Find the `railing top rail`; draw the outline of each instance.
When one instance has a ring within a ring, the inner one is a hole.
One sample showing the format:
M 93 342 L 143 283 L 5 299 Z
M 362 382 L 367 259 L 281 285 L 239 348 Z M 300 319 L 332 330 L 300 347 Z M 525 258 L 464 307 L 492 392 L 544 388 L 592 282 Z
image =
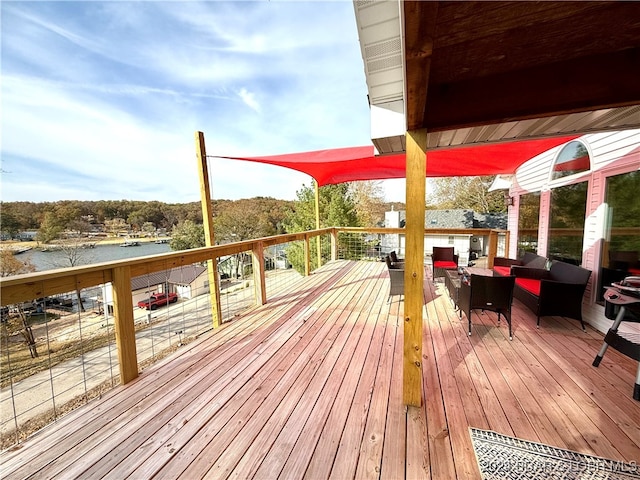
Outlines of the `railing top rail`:
M 299 241 L 335 232 L 368 233 L 380 234 L 387 233 L 404 233 L 404 228 L 331 227 L 322 229 L 272 236 L 226 244 L 109 262 L 18 275 L 0 278 L 0 305 L 4 306 L 41 297 L 64 293 L 98 285 L 112 281 L 112 273 L 115 269 L 128 267 L 131 271 L 131 276 L 134 277 L 172 268 L 184 266 L 246 251 L 294 241 Z M 425 234 L 464 234 L 487 235 L 494 233 L 503 233 L 507 231 L 492 229 L 430 229 L 425 229 Z

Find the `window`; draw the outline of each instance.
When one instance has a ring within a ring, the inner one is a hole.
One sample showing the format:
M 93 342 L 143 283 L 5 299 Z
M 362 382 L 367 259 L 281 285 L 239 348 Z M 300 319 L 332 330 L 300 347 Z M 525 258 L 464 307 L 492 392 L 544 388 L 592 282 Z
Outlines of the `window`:
M 607 213 L 605 239 L 602 246 L 598 298 L 602 302 L 603 287 L 620 280 L 627 276 L 640 276 L 640 193 L 640 170 L 608 177 L 606 181 L 605 192 L 605 201 Z
M 523 194 L 520 197 L 518 217 L 518 257 L 520 257 L 526 252 L 537 253 L 539 216 L 540 210 L 540 192 Z
M 550 216 L 549 225 L 549 240 L 547 257 L 552 260 L 558 260 L 577 265 L 582 264 L 582 251 L 587 198 L 587 182 L 582 182 L 555 188 L 551 192 Z
M 563 147 L 556 159 L 551 174 L 551 180 L 562 178 L 568 176 L 585 171 L 589 171 L 590 167 L 590 157 L 587 149 L 580 141 L 572 141 Z

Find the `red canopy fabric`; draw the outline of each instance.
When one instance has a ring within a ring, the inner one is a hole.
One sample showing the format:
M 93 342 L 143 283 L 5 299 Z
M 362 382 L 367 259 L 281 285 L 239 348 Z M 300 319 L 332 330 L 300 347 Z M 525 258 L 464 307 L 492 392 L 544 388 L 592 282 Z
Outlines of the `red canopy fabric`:
M 281 166 L 305 173 L 314 178 L 320 186 L 362 180 L 378 180 L 398 178 L 406 178 L 406 157 L 404 153 L 400 154 L 380 156 L 375 156 L 373 146 L 363 146 L 269 156 L 253 157 L 219 156 L 219 158 L 242 160 Z M 429 151 L 427 155 L 426 177 L 475 176 L 505 174 L 512 174 L 526 161 L 550 149 L 574 139 L 580 135 L 569 136 L 486 145 L 477 145 Z

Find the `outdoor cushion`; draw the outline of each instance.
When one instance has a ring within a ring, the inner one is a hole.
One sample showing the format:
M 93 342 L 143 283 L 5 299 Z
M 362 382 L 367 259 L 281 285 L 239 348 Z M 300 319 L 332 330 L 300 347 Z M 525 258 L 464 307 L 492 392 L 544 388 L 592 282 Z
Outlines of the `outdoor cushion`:
M 509 276 L 510 274 L 511 267 L 509 266 L 494 266 L 493 269 L 495 272 L 502 276 Z
M 452 261 L 435 261 L 433 264 L 434 268 L 455 269 L 458 267 L 457 263 Z
M 516 278 L 516 284 L 517 286 L 524 289 L 537 296 L 541 295 L 540 294 L 541 282 L 539 279 L 523 278 Z

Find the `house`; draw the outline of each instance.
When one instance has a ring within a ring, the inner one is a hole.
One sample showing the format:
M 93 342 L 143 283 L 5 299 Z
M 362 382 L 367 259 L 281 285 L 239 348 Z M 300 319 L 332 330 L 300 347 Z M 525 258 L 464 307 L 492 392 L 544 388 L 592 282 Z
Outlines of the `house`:
M 486 256 L 488 252 L 488 237 L 482 234 L 474 235 L 467 232 L 462 233 L 454 230 L 483 229 L 507 229 L 507 214 L 486 214 L 478 213 L 468 209 L 447 209 L 445 210 L 426 210 L 425 215 L 425 229 L 450 229 L 455 231 L 445 235 L 440 232 L 431 234 L 427 233 L 424 238 L 424 257 L 430 256 L 433 246 L 453 246 L 455 253 L 459 255 L 459 265 L 464 265 L 480 256 Z M 405 250 L 405 235 L 401 233 L 382 234 L 381 245 L 382 252 L 388 252 L 395 249 L 402 256 Z M 405 227 L 406 211 L 391 211 L 385 212 L 385 228 L 401 228 Z M 504 241 L 498 248 L 504 253 Z
M 639 272 L 640 236 L 640 129 L 588 134 L 536 156 L 521 166 L 515 173 L 508 193 L 513 205 L 509 206 L 508 229 L 513 233 L 510 238 L 509 256 L 516 257 L 527 251 L 532 251 L 553 260 L 561 260 L 580 265 L 592 271 L 584 300 L 583 310 L 585 321 L 605 333 L 612 323 L 604 316 L 603 287 Z M 624 328 L 640 333 L 640 325 L 625 324 Z M 625 256 L 624 262 L 617 259 Z
M 131 288 L 133 304 L 136 305 L 139 301 L 148 299 L 151 294 L 163 292 L 173 292 L 178 294 L 179 298 L 188 299 L 193 298 L 198 295 L 204 294 L 209 292 L 209 285 L 206 267 L 199 265 L 188 265 L 184 266 L 155 272 L 145 275 L 134 277 L 131 280 Z M 111 283 L 103 285 L 103 298 L 105 304 L 111 306 L 113 303 L 113 297 Z

